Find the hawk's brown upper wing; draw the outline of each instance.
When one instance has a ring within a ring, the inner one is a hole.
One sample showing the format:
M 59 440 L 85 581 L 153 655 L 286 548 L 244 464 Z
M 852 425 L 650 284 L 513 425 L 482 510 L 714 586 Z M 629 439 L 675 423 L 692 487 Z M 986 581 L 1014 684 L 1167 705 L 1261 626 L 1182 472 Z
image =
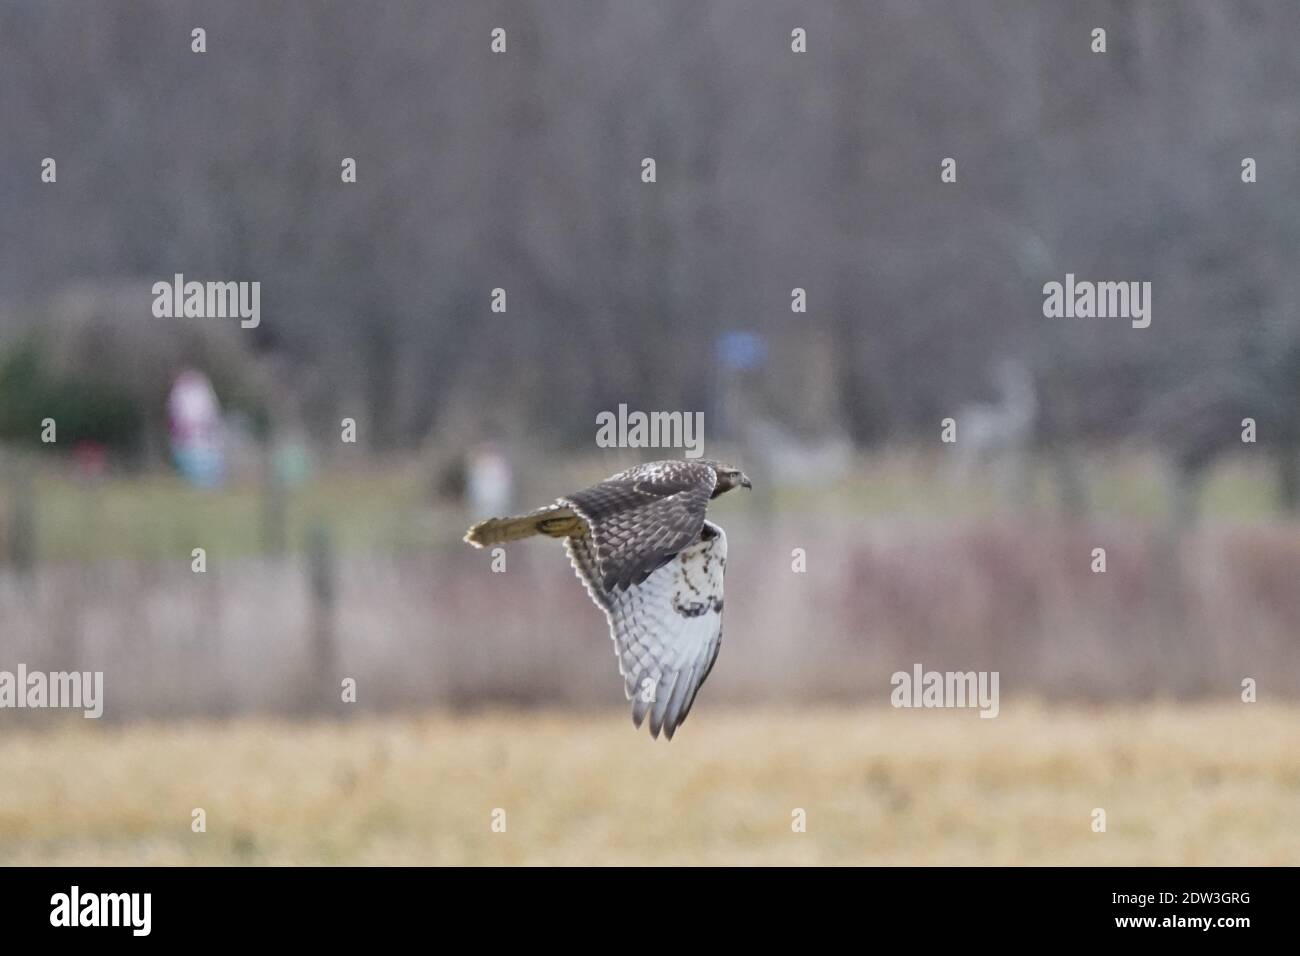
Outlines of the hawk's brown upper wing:
M 638 466 L 591 487 L 558 500 L 573 509 L 589 526 L 604 590 L 624 589 L 642 583 L 649 575 L 699 538 L 705 519 L 706 508 L 716 484 L 716 474 L 711 466 L 697 461 L 670 461 Z

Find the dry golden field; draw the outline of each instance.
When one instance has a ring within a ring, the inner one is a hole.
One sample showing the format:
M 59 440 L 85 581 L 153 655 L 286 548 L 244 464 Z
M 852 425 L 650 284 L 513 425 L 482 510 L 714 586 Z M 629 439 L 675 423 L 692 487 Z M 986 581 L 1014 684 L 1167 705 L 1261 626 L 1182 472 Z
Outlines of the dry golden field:
M 74 864 L 1300 864 L 1300 707 L 1234 704 L 1056 709 L 1005 700 L 998 719 L 979 719 L 974 712 L 861 709 L 726 710 L 705 700 L 673 743 L 653 742 L 620 712 L 521 712 L 376 718 L 309 724 L 265 720 L 102 727 L 74 718 L 53 732 L 8 731 L 0 739 L 0 863 Z M 1090 813 L 1098 806 L 1107 811 L 1107 833 L 1093 833 Z M 206 810 L 207 832 L 191 832 L 192 810 Z M 806 810 L 807 832 L 792 832 L 794 809 Z M 506 832 L 492 832 L 495 808 L 505 809 Z

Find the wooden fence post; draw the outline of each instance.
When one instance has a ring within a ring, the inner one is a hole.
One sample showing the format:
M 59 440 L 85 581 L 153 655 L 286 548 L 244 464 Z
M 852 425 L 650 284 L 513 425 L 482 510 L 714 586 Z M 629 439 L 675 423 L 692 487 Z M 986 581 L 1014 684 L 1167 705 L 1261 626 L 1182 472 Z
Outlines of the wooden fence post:
M 24 470 L 15 477 L 12 488 L 8 526 L 8 561 L 16 569 L 22 572 L 31 572 L 36 562 L 36 529 L 35 498 L 31 476 Z
M 337 567 L 329 528 L 323 521 L 317 520 L 310 527 L 307 543 L 309 583 L 310 617 L 308 711 L 320 713 L 338 713 L 338 658 L 335 613 Z

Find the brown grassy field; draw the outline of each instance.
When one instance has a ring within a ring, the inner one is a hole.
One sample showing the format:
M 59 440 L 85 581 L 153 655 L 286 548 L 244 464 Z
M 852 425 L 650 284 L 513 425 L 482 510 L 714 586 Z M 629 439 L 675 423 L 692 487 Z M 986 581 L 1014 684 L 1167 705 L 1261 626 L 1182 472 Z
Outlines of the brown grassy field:
M 1001 717 L 984 721 L 971 712 L 844 709 L 732 710 L 703 703 L 675 741 L 653 743 L 620 713 L 501 712 L 469 716 L 365 717 L 346 722 L 301 724 L 267 720 L 102 727 L 74 718 L 52 731 L 9 731 L 0 742 L 0 863 L 79 864 L 1295 864 L 1300 863 L 1300 749 L 1295 746 L 1300 707 L 1264 704 L 1164 705 L 1061 709 L 1004 700 Z M 1107 833 L 1091 832 L 1091 811 L 1099 806 L 1108 812 Z M 206 810 L 207 833 L 191 832 L 191 811 Z M 506 810 L 506 832 L 491 832 L 493 809 Z M 793 809 L 806 810 L 807 832 L 792 832 Z

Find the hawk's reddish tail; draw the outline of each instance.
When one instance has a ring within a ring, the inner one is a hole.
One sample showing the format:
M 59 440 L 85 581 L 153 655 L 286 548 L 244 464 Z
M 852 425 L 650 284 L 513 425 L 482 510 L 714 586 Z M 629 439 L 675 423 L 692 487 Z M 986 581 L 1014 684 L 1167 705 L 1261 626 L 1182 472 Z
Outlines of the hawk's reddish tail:
M 465 541 L 477 548 L 524 538 L 539 534 L 555 537 L 565 537 L 582 531 L 585 526 L 570 508 L 557 505 L 552 505 L 524 515 L 484 520 L 472 526 L 464 537 Z

